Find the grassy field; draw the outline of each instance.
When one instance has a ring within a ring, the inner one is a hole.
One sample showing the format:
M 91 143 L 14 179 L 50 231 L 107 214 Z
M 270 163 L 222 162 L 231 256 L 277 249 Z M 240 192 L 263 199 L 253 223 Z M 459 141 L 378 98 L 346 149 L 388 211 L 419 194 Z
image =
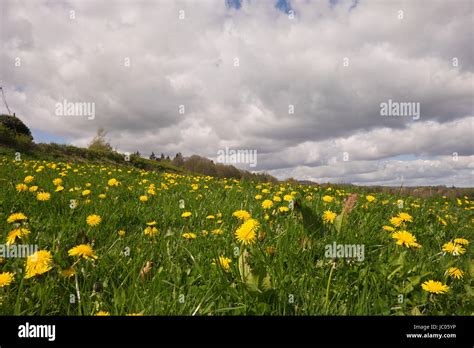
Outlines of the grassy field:
M 87 163 L 80 164 L 35 160 L 16 161 L 12 156 L 0 156 L 0 223 L 3 251 L 17 249 L 21 245 L 37 246 L 38 252 L 28 257 L 3 257 L 0 261 L 0 314 L 8 315 L 302 315 L 474 315 L 472 281 L 474 269 L 472 253 L 474 197 L 430 198 L 401 197 L 379 193 L 367 194 L 356 188 L 349 193 L 329 187 L 260 183 L 147 171 L 124 166 Z M 346 249 L 341 254 L 328 252 L 339 250 L 338 245 Z M 350 250 L 359 252 L 348 256 Z

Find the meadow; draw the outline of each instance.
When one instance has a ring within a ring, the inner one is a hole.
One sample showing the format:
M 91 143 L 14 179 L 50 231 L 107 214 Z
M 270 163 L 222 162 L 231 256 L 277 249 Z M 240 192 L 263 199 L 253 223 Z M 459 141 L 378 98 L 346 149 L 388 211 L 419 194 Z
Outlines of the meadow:
M 449 198 L 445 196 L 424 198 L 373 193 L 357 188 L 349 192 L 330 186 L 312 186 L 284 183 L 276 184 L 141 170 L 132 166 L 98 163 L 72 163 L 37 160 L 16 160 L 11 156 L 0 156 L 0 237 L 3 251 L 24 245 L 36 246 L 38 251 L 26 257 L 1 257 L 0 262 L 0 314 L 5 315 L 474 315 L 472 280 L 474 269 L 472 254 L 474 197 Z M 364 255 L 328 254 L 328 245 L 362 246 Z

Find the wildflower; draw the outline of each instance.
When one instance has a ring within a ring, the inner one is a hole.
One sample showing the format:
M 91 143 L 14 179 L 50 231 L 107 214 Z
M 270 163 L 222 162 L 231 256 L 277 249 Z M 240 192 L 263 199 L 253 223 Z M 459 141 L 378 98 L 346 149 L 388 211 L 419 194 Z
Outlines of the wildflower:
M 105 199 L 106 198 L 106 194 L 100 194 L 99 193 L 98 198 L 102 199 Z
M 259 194 L 258 193 L 255 197 L 256 200 L 261 200 L 263 196 Z
M 61 178 L 57 178 L 53 180 L 53 185 L 56 186 L 62 185 L 63 181 Z
M 154 226 L 158 223 L 156 221 L 153 221 L 145 223 L 149 226 Z
M 279 212 L 284 213 L 289 211 L 289 208 L 285 206 L 280 207 L 278 208 L 279 210 Z
M 119 181 L 114 178 L 110 178 L 112 179 L 109 179 L 107 183 L 109 187 L 110 186 L 117 186 L 119 185 Z
M 10 285 L 14 280 L 14 274 L 10 272 L 4 272 L 0 273 L 0 288 L 3 287 Z
M 231 259 L 228 258 L 223 256 L 219 256 L 219 258 L 217 260 L 219 265 L 227 272 L 229 271 L 230 267 Z
M 392 226 L 383 226 L 382 228 L 387 231 L 391 232 L 395 230 Z
M 86 219 L 86 221 L 88 225 L 93 227 L 97 226 L 101 223 L 101 219 L 102 220 L 100 216 L 95 214 L 91 214 L 93 215 L 89 215 Z
M 412 216 L 409 215 L 409 214 L 401 212 L 401 213 L 398 214 L 398 217 L 401 221 L 406 222 L 412 222 L 413 220 L 412 221 Z
M 26 273 L 25 278 L 27 279 L 37 275 L 40 275 L 45 273 L 52 269 L 52 256 L 50 252 L 46 250 L 40 250 L 27 257 L 26 266 Z
M 374 201 L 375 199 L 375 197 L 371 195 L 367 195 L 366 198 L 366 200 L 370 203 Z
M 282 201 L 281 197 L 277 196 L 274 196 L 273 199 L 274 202 L 281 202 Z
M 221 235 L 223 234 L 223 230 L 221 229 L 215 229 L 210 232 L 214 235 Z
M 32 193 L 37 191 L 38 190 L 38 186 L 32 186 L 29 188 L 29 192 L 33 192 Z
M 322 219 L 323 219 L 324 223 L 334 223 L 335 220 L 337 216 L 337 214 L 329 210 L 325 210 L 327 211 L 324 211 Z
M 183 212 L 181 215 L 181 217 L 186 218 L 190 217 L 192 214 L 191 212 L 187 211 L 188 212 Z
M 247 211 L 243 210 L 237 210 L 239 211 L 235 211 L 232 215 L 240 220 L 245 221 L 249 219 L 250 219 L 251 215 Z
M 20 183 L 21 184 L 17 184 L 16 187 L 17 192 L 24 192 L 28 190 L 28 186 L 26 184 Z
M 20 229 L 15 229 L 9 232 L 6 243 L 8 245 L 14 244 L 17 238 L 21 238 L 20 239 L 30 234 L 30 231 L 28 229 L 24 228 L 18 228 Z
M 334 197 L 327 195 L 326 195 L 322 197 L 322 199 L 324 202 L 329 203 L 333 201 L 334 199 Z
M 262 207 L 262 208 L 266 209 L 270 209 L 273 205 L 273 201 L 266 199 L 268 200 L 264 200 L 261 205 Z
M 461 245 L 451 242 L 447 242 L 449 243 L 445 243 L 442 247 L 442 250 L 451 254 L 454 256 L 458 256 L 464 254 L 466 250 Z
M 100 311 L 96 313 L 95 316 L 110 316 L 110 313 L 106 311 Z
M 408 248 L 412 247 L 416 248 L 420 248 L 422 246 L 421 245 L 417 243 L 416 238 L 410 233 L 406 231 L 400 231 L 392 233 L 392 238 L 397 240 L 396 243 L 398 245 L 405 246 Z
M 87 196 L 91 194 L 91 190 L 87 189 L 82 191 L 82 196 Z
M 14 213 L 10 215 L 7 220 L 8 223 L 11 223 L 23 220 L 25 220 L 28 218 L 22 213 Z
M 402 224 L 402 220 L 398 217 L 392 217 L 390 220 L 390 222 L 393 226 L 398 227 Z
M 184 233 L 182 236 L 183 238 L 188 239 L 193 239 L 197 238 L 197 235 L 194 233 Z
M 90 258 L 97 259 L 97 257 L 94 252 L 91 246 L 87 244 L 81 244 L 69 250 L 68 253 L 69 256 L 77 256 L 86 259 Z
M 206 219 L 210 220 L 215 219 L 215 216 L 213 215 L 209 215 L 205 217 L 207 218 Z
M 456 279 L 460 279 L 463 277 L 464 273 L 463 271 L 458 268 L 454 267 L 450 267 L 446 272 L 447 275 Z
M 64 187 L 60 185 L 59 184 L 56 188 L 55 192 L 59 192 L 64 190 Z
M 34 181 L 34 177 L 30 175 L 26 176 L 24 179 L 24 183 L 28 184 Z
M 38 201 L 47 201 L 49 200 L 51 195 L 49 194 L 51 193 L 45 192 L 39 192 L 36 197 Z
M 443 284 L 439 281 L 429 280 L 430 281 L 425 281 L 422 285 L 422 289 L 428 292 L 436 294 L 442 294 L 447 292 L 449 288 L 447 285 Z
M 124 230 L 120 230 L 116 233 L 121 237 L 124 237 L 126 233 L 126 231 Z
M 293 201 L 294 199 L 295 198 L 291 195 L 284 195 L 283 200 L 287 202 Z
M 258 221 L 254 219 L 249 219 L 246 221 L 236 230 L 235 235 L 236 239 L 244 244 L 251 244 L 255 242 L 256 241 L 257 233 L 260 227 L 260 225 Z
M 148 197 L 145 195 L 141 195 L 139 198 L 139 199 L 141 202 L 145 202 L 148 201 Z
M 454 241 L 454 243 L 464 245 L 468 245 L 469 243 L 470 242 L 466 239 L 462 238 L 455 238 Z
M 149 236 L 152 237 L 157 234 L 159 233 L 159 231 L 156 227 L 152 226 L 145 227 L 144 234 Z

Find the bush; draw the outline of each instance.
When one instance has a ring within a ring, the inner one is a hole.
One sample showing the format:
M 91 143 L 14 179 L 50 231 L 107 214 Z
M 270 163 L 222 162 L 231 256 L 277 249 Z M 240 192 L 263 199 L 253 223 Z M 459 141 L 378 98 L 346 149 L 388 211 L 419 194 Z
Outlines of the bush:
M 14 135 L 23 135 L 27 137 L 32 141 L 33 139 L 30 129 L 18 118 L 15 116 L 4 115 L 0 115 L 0 124 L 11 130 L 16 134 Z

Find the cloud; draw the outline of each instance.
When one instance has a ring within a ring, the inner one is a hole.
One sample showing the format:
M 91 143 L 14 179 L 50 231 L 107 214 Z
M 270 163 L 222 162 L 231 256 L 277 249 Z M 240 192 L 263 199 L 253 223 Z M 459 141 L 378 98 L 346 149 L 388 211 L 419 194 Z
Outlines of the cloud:
M 0 72 L 10 106 L 33 129 L 55 135 L 77 145 L 86 146 L 100 126 L 107 130 L 111 143 L 121 151 L 191 155 L 195 153 L 215 158 L 218 150 L 227 147 L 258 150 L 258 170 L 271 172 L 281 178 L 289 176 L 366 184 L 377 183 L 396 184 L 402 174 L 391 167 L 403 167 L 405 184 L 438 184 L 471 185 L 472 172 L 467 165 L 472 158 L 474 63 L 472 44 L 472 2 L 459 0 L 454 5 L 444 1 L 417 2 L 337 1 L 291 1 L 284 4 L 270 1 L 241 1 L 239 6 L 230 6 L 224 1 L 142 1 L 134 3 L 122 1 L 46 1 L 22 2 L 2 0 Z M 96 104 L 96 118 L 64 117 L 54 115 L 55 104 L 64 100 Z M 389 100 L 420 103 L 420 120 L 407 117 L 381 117 L 380 104 Z M 348 153 L 350 161 L 341 162 L 344 151 Z M 458 152 L 458 163 L 452 163 L 453 152 Z M 287 13 L 294 10 L 293 20 Z M 429 171 L 424 160 L 430 161 Z

